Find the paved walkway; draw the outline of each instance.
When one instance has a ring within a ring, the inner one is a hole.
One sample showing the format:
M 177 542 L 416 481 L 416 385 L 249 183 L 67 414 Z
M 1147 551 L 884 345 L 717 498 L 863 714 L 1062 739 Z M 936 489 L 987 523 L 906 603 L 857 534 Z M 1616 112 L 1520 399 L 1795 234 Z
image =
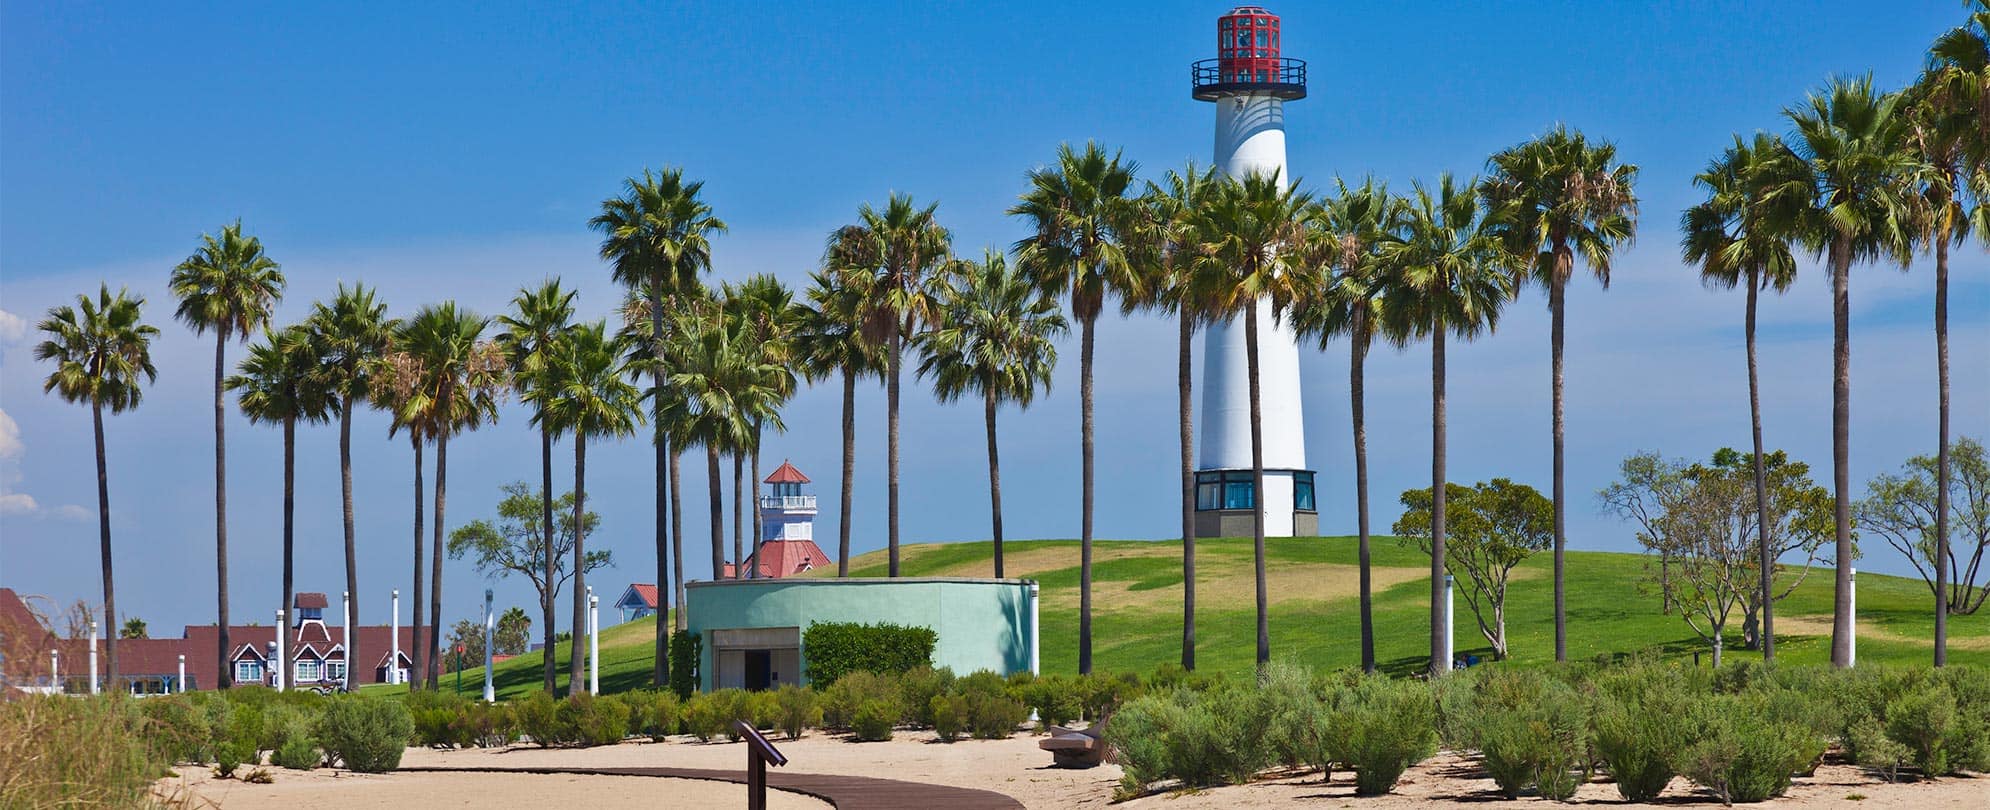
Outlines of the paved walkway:
M 828 802 L 839 810 L 926 810 L 933 807 L 951 810 L 1021 810 L 1024 806 L 1013 798 L 990 791 L 866 777 L 791 772 L 771 766 L 767 772 L 768 787 L 813 796 Z M 603 768 L 534 767 L 498 768 L 451 767 L 408 767 L 399 770 L 414 772 L 521 772 L 526 773 L 658 777 L 710 780 L 744 784 L 747 779 L 743 770 L 653 767 Z

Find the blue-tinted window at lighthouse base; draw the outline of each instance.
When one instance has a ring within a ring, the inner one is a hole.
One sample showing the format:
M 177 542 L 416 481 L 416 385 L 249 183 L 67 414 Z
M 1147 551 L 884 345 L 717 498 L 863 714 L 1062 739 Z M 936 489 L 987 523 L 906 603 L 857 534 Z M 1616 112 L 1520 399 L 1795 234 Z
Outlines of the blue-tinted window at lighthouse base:
M 1301 511 L 1315 511 L 1314 473 L 1305 471 L 1298 471 L 1294 474 L 1294 509 Z
M 1252 473 L 1245 471 L 1199 472 L 1197 476 L 1197 492 L 1196 509 L 1200 511 L 1246 509 L 1254 508 L 1254 490 Z

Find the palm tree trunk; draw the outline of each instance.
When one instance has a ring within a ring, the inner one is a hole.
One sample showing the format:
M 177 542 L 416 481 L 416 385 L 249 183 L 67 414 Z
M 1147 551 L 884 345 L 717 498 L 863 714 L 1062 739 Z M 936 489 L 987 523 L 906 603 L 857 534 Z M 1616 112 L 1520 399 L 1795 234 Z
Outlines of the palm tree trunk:
M 754 444 L 751 451 L 750 464 L 750 494 L 748 506 L 752 520 L 752 544 L 757 562 L 757 552 L 763 537 L 763 527 L 758 499 L 758 487 L 761 482 L 760 469 L 760 444 L 762 433 L 760 422 L 756 419 L 753 437 Z M 758 564 L 750 569 L 749 578 L 758 578 Z
M 225 402 L 224 395 L 225 349 L 228 333 L 227 329 L 218 329 L 216 337 L 214 389 L 215 462 L 217 578 L 217 658 L 218 684 L 223 690 L 232 685 L 232 670 L 228 665 L 230 637 L 226 503 L 225 446 Z
M 1363 671 L 1371 674 L 1376 671 L 1372 609 L 1372 594 L 1370 530 L 1365 421 L 1365 356 L 1368 348 L 1366 336 L 1358 332 L 1351 336 L 1350 369 L 1350 391 L 1357 500 L 1358 555 L 1360 588 L 1359 601 L 1362 665 Z
M 653 655 L 653 685 L 662 689 L 669 681 L 668 641 L 670 634 L 665 622 L 673 603 L 667 561 L 669 546 L 668 524 L 674 480 L 670 473 L 671 454 L 666 433 L 663 398 L 665 371 L 660 361 L 653 373 L 652 406 L 656 486 L 656 500 L 655 549 L 658 610 L 654 628 Z M 650 309 L 652 357 L 660 360 L 663 356 L 664 319 L 660 296 L 653 294 Z
M 553 499 L 552 492 L 552 462 L 553 436 L 550 426 L 541 425 L 542 463 L 541 521 L 543 546 L 542 555 L 543 586 L 540 595 L 543 624 L 543 648 L 542 665 L 543 687 L 548 694 L 557 694 L 557 667 L 554 654 L 557 644 L 555 591 L 558 582 L 555 570 Z
M 1948 555 L 1950 456 L 1949 444 L 1950 394 L 1947 330 L 1947 308 L 1948 240 L 1945 236 L 1936 240 L 1935 324 L 1938 373 L 1938 444 L 1936 486 L 1936 542 L 1934 552 L 1937 597 L 1934 624 L 1934 666 L 1946 666 L 1949 576 Z
M 1759 587 L 1760 616 L 1759 633 L 1765 664 L 1774 661 L 1773 608 L 1773 578 L 1775 559 L 1770 540 L 1764 455 L 1765 450 L 1761 422 L 1756 339 L 1756 322 L 1760 283 L 1757 269 L 1751 267 L 1748 272 L 1745 323 L 1745 338 L 1754 460 L 1753 467 L 1758 534 L 1760 578 Z
M 573 520 L 575 531 L 573 550 L 573 575 L 572 579 L 573 609 L 570 643 L 568 694 L 574 694 L 586 689 L 586 621 L 587 599 L 584 564 L 585 556 L 585 525 L 584 521 L 586 436 L 584 431 L 576 430 L 574 434 L 575 454 L 575 494 Z
M 425 653 L 422 644 L 422 612 L 421 607 L 425 584 L 423 576 L 424 558 L 424 518 L 423 445 L 420 439 L 418 428 L 410 427 L 410 436 L 414 449 L 415 472 L 414 477 L 414 534 L 413 585 L 411 619 L 411 643 L 407 646 L 413 650 L 410 690 L 420 688 L 423 669 L 421 664 Z M 392 661 L 388 672 L 393 672 L 398 666 L 399 661 Z
M 989 469 L 989 478 L 991 505 L 994 576 L 999 579 L 1004 577 L 1004 567 L 1003 550 L 1004 534 L 1003 530 L 997 434 L 997 402 L 992 388 L 984 392 L 984 409 Z
M 843 371 L 842 426 L 843 448 L 840 495 L 838 557 L 838 577 L 847 577 L 849 572 L 850 545 L 853 519 L 852 512 L 855 453 L 855 430 L 854 407 L 856 376 L 847 366 Z
M 1264 478 L 1257 312 L 1255 300 L 1245 304 L 1243 315 L 1246 337 L 1249 412 L 1253 474 L 1253 525 L 1256 625 L 1256 663 L 1260 669 L 1269 663 L 1271 655 L 1268 627 L 1268 595 L 1267 590 Z
M 724 558 L 723 537 L 723 494 L 718 447 L 709 440 L 706 444 L 711 543 L 712 578 L 715 582 L 723 577 Z
M 681 447 L 673 450 L 669 457 L 669 472 L 671 509 L 672 561 L 676 592 L 674 602 L 679 608 L 673 615 L 673 630 L 686 629 L 687 617 L 685 610 L 685 576 L 683 558 L 684 537 L 683 528 L 683 513 L 681 497 Z
M 283 555 L 282 596 L 279 605 L 294 624 L 294 617 L 289 613 L 295 610 L 293 603 L 294 575 L 295 431 L 295 418 L 286 416 L 283 421 L 283 473 L 282 530 Z M 280 633 L 285 629 L 280 627 L 276 630 Z
M 1195 509 L 1196 485 L 1193 468 L 1192 343 L 1195 320 L 1185 305 L 1178 319 L 1178 420 L 1180 460 L 1184 591 L 1183 613 L 1182 666 L 1185 671 L 1193 671 L 1195 666 Z
M 1447 498 L 1446 470 L 1445 363 L 1445 336 L 1441 320 L 1432 331 L 1432 482 L 1433 486 L 1431 568 L 1431 646 L 1430 675 L 1434 678 L 1448 671 L 1451 663 L 1442 656 L 1446 646 L 1444 611 L 1444 578 L 1446 567 L 1446 520 Z
M 1852 624 L 1855 620 L 1851 598 L 1853 549 L 1850 536 L 1849 427 L 1849 297 L 1848 279 L 1851 254 L 1849 237 L 1835 235 L 1830 254 L 1832 277 L 1834 334 L 1833 433 L 1833 458 L 1835 553 L 1834 608 L 1832 662 L 1837 668 L 1852 665 Z
M 1567 662 L 1567 638 L 1564 577 L 1565 527 L 1565 480 L 1564 451 L 1565 447 L 1564 384 L 1565 284 L 1558 279 L 1551 285 L 1552 425 L 1552 485 L 1554 540 L 1553 551 L 1553 570 L 1555 657 L 1557 662 Z
M 742 515 L 742 500 L 744 492 L 743 479 L 743 456 L 736 451 L 732 455 L 733 479 L 732 503 L 734 579 L 744 579 L 747 566 L 742 539 L 743 522 Z
M 342 637 L 346 670 L 344 687 L 349 691 L 357 679 L 355 667 L 360 660 L 358 634 L 352 628 L 360 625 L 359 617 L 361 604 L 357 583 L 356 537 L 351 458 L 351 414 L 354 403 L 352 396 L 346 396 L 340 405 L 340 454 L 346 583 Z
M 429 601 L 430 612 L 429 633 L 425 647 L 427 651 L 427 686 L 434 689 L 439 682 L 440 656 L 440 638 L 443 572 L 442 568 L 444 544 L 446 485 L 446 452 L 449 436 L 447 429 L 438 435 L 435 484 L 434 517 L 432 530 Z
M 100 558 L 104 601 L 104 617 L 107 676 L 105 683 L 109 690 L 117 688 L 120 673 L 117 649 L 119 630 L 116 618 L 107 470 L 107 463 L 101 404 L 93 399 L 92 410 L 99 505 Z
M 1094 493 L 1093 392 L 1093 370 L 1095 317 L 1082 319 L 1081 328 L 1081 543 L 1079 651 L 1079 675 L 1089 674 L 1092 670 L 1092 549 Z
M 889 361 L 887 392 L 888 425 L 888 576 L 894 578 L 900 576 L 899 487 L 899 413 L 902 343 L 898 334 L 894 333 L 890 338 L 891 351 Z
M 1853 662 L 1853 566 L 1853 501 L 1851 497 L 1851 413 L 1853 409 L 1853 387 L 1851 325 L 1851 238 L 1834 236 L 1831 248 L 1831 484 L 1835 498 L 1833 513 L 1835 528 L 1835 593 L 1831 607 L 1831 666 L 1850 667 Z

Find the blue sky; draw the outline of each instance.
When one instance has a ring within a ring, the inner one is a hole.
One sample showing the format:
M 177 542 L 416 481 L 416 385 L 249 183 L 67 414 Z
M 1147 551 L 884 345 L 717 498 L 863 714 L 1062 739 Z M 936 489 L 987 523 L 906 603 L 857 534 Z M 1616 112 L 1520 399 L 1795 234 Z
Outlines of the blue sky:
M 647 167 L 685 166 L 732 229 L 715 251 L 718 278 L 768 272 L 801 283 L 828 231 L 895 189 L 934 202 L 966 254 L 1023 235 L 1001 211 L 1060 142 L 1093 139 L 1124 148 L 1150 174 L 1210 155 L 1213 109 L 1188 98 L 1187 63 L 1212 55 L 1217 3 L 608 5 L 353 7 L 330 10 L 10 4 L 0 11 L 0 584 L 66 601 L 99 593 L 88 412 L 40 394 L 32 326 L 48 308 L 104 281 L 147 295 L 161 376 L 138 411 L 108 421 L 120 606 L 163 632 L 212 619 L 211 345 L 173 322 L 164 279 L 202 234 L 239 217 L 283 265 L 291 286 L 276 318 L 290 322 L 343 281 L 376 284 L 397 314 L 446 297 L 496 314 L 519 286 L 556 274 L 582 289 L 582 311 L 599 318 L 618 300 L 584 221 L 622 179 Z M 1615 3 L 1283 5 L 1286 54 L 1311 60 L 1311 96 L 1287 108 L 1291 167 L 1305 181 L 1372 174 L 1401 187 L 1444 171 L 1475 173 L 1486 155 L 1561 121 L 1612 141 L 1642 169 L 1640 241 L 1621 258 L 1608 293 L 1586 279 L 1571 293 L 1568 379 L 1570 535 L 1575 548 L 1630 550 L 1631 530 L 1595 507 L 1622 456 L 1644 449 L 1695 457 L 1748 441 L 1738 293 L 1705 291 L 1677 258 L 1676 214 L 1697 199 L 1689 178 L 1737 132 L 1786 128 L 1778 112 L 1833 73 L 1871 73 L 1889 87 L 1910 79 L 1928 41 L 1963 17 L 1958 2 L 1693 3 L 1648 10 Z M 1175 531 L 1172 324 L 1109 316 L 1100 327 L 1099 537 L 1164 537 Z M 1853 287 L 1855 483 L 1933 448 L 1932 270 L 1858 267 Z M 1491 337 L 1451 352 L 1451 472 L 1461 482 L 1504 476 L 1548 486 L 1547 312 L 1530 291 Z M 1790 294 L 1764 301 L 1762 358 L 1767 439 L 1829 477 L 1830 320 L 1826 278 L 1813 263 Z M 905 399 L 905 539 L 911 543 L 987 536 L 979 408 L 939 406 L 916 387 Z M 1076 345 L 1045 400 L 1002 417 L 1010 537 L 1075 537 L 1078 523 Z M 231 585 L 237 617 L 266 617 L 280 589 L 279 434 L 230 418 Z M 355 438 L 365 618 L 381 620 L 388 587 L 408 588 L 410 454 L 370 413 L 358 418 Z M 1370 362 L 1370 435 L 1377 525 L 1394 520 L 1396 492 L 1428 484 L 1428 357 L 1384 349 Z M 647 445 L 590 448 L 590 493 L 619 566 L 595 577 L 605 591 L 652 578 Z M 1310 462 L 1319 469 L 1323 530 L 1353 531 L 1344 345 L 1303 355 Z M 1952 304 L 1955 433 L 1990 434 L 1990 262 L 1972 245 L 1954 256 Z M 449 524 L 491 515 L 503 482 L 537 478 L 537 442 L 515 402 L 496 425 L 452 443 Z M 297 511 L 300 589 L 341 589 L 335 429 L 301 430 Z M 788 407 L 789 433 L 769 440 L 767 467 L 791 457 L 832 504 L 839 447 L 835 389 L 808 389 Z M 883 396 L 862 391 L 856 548 L 883 546 Z M 446 613 L 470 615 L 483 585 L 465 563 L 449 564 Z M 1906 566 L 1874 537 L 1863 567 L 1897 572 Z M 500 583 L 500 601 L 528 604 L 528 584 Z M 705 486 L 694 463 L 685 502 L 702 504 Z M 702 509 L 687 513 L 688 539 L 707 537 Z M 833 540 L 836 514 L 826 509 L 818 533 Z

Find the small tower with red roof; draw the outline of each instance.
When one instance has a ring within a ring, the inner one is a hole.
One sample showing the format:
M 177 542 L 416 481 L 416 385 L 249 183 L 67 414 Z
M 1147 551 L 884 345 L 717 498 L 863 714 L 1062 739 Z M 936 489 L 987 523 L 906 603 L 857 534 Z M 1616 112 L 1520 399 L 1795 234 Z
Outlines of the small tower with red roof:
M 803 491 L 810 479 L 786 460 L 763 481 L 767 488 L 758 498 L 757 506 L 761 517 L 762 529 L 759 541 L 741 575 L 745 578 L 776 578 L 790 576 L 834 562 L 813 542 L 813 522 L 818 512 L 816 496 Z M 728 564 L 725 576 L 731 576 L 733 567 Z

